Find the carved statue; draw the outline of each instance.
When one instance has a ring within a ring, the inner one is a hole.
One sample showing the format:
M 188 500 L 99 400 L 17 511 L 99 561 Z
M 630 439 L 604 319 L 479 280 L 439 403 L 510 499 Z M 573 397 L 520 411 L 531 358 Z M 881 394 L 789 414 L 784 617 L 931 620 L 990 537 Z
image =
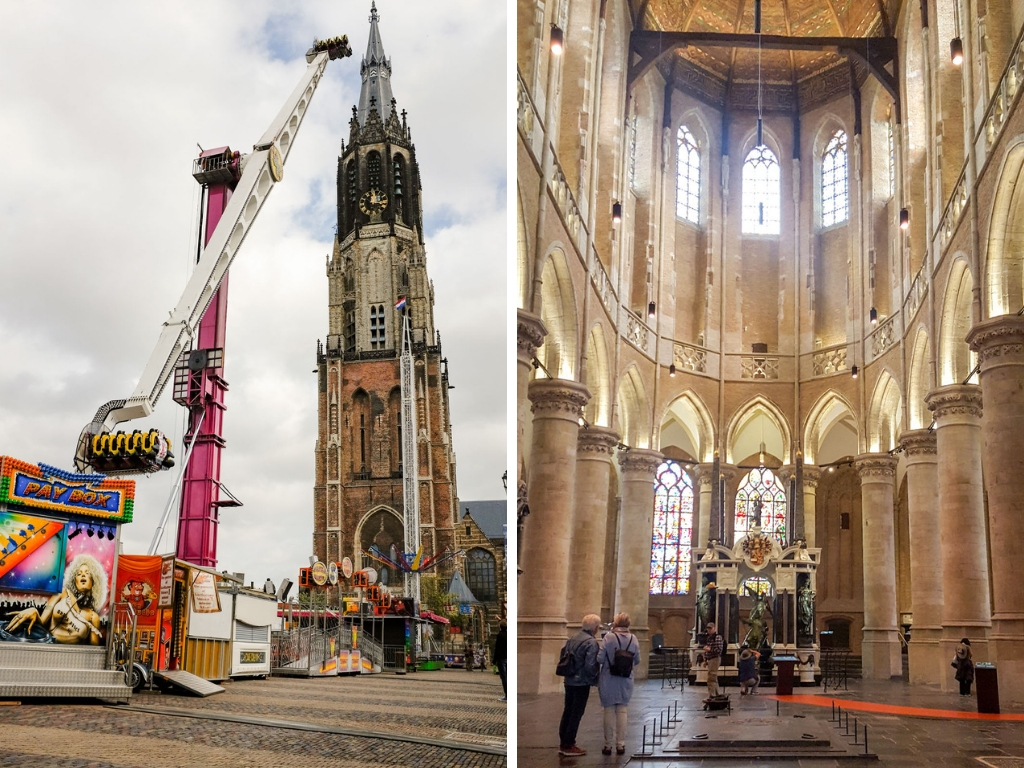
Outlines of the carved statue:
M 744 641 L 750 648 L 755 650 L 759 649 L 767 636 L 767 621 L 765 614 L 773 616 L 764 595 L 748 589 L 748 593 L 755 601 L 748 617 L 744 622 L 750 627 L 745 637 Z
M 751 527 L 755 526 L 759 529 L 762 525 L 762 509 L 763 505 L 762 500 L 758 497 L 753 500 L 752 505 L 752 510 L 749 516 L 751 523 Z
M 814 608 L 816 592 L 810 588 L 809 584 L 803 587 L 799 592 L 798 597 L 798 619 L 799 629 L 801 634 L 809 635 L 813 633 Z
M 699 626 L 703 628 L 711 618 L 712 606 L 712 591 L 717 587 L 714 581 L 707 584 L 702 585 L 697 597 L 696 605 L 699 622 Z

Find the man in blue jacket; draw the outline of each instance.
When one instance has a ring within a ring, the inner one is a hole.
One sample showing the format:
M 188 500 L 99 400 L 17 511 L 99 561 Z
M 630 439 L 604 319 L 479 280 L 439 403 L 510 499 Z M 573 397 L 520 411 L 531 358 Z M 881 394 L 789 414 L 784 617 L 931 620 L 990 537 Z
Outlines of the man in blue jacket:
M 600 617 L 593 614 L 583 616 L 581 631 L 568 641 L 567 646 L 573 659 L 572 671 L 564 678 L 565 702 L 559 729 L 560 746 L 559 754 L 566 756 L 578 756 L 586 754 L 586 750 L 575 746 L 578 729 L 586 708 L 591 686 L 597 686 L 600 668 L 598 658 L 600 647 L 596 637 L 600 623 Z

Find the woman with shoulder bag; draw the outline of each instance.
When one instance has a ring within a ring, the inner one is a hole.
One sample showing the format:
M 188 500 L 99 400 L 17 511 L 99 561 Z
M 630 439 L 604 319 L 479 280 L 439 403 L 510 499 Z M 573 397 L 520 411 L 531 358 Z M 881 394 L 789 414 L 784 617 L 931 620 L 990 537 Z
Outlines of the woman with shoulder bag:
M 956 668 L 955 679 L 959 681 L 960 685 L 960 696 L 969 696 L 972 683 L 974 679 L 974 665 L 970 642 L 968 638 L 963 637 L 955 652 L 955 657 L 951 665 Z
M 625 739 L 627 720 L 627 707 L 633 692 L 633 668 L 641 662 L 639 644 L 636 637 L 629 632 L 630 618 L 627 613 L 619 613 L 614 618 L 612 631 L 605 635 L 600 655 L 601 669 L 598 686 L 603 712 L 605 741 L 602 753 L 611 756 L 613 743 L 617 755 L 625 754 Z

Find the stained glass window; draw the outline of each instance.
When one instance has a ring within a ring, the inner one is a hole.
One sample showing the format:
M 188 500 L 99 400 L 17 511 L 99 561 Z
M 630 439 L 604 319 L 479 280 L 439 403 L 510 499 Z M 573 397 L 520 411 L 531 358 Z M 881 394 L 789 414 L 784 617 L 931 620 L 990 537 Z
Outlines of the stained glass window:
M 769 579 L 763 576 L 752 576 L 743 581 L 740 588 L 739 595 L 748 596 L 753 592 L 769 598 L 773 593 L 772 585 Z
M 655 490 L 655 510 L 650 577 L 650 594 L 689 594 L 690 556 L 693 522 L 693 506 L 694 496 L 692 480 L 676 462 L 668 461 L 661 464 L 656 475 Z
M 686 126 L 680 126 L 677 135 L 677 217 L 698 224 L 699 216 L 700 186 L 700 158 L 699 149 L 695 138 Z
M 770 469 L 759 467 L 750 471 L 741 483 L 736 498 L 734 522 L 734 540 L 737 541 L 754 527 L 759 501 L 761 531 L 774 537 L 781 543 L 785 543 L 787 532 L 786 526 L 787 502 L 785 491 L 781 483 Z
M 826 148 L 822 158 L 822 225 L 826 227 L 846 221 L 848 217 L 848 190 L 847 135 L 843 130 L 836 130 Z
M 744 162 L 742 177 L 742 230 L 743 234 L 775 235 L 780 234 L 780 166 L 774 153 L 765 145 L 751 149 Z

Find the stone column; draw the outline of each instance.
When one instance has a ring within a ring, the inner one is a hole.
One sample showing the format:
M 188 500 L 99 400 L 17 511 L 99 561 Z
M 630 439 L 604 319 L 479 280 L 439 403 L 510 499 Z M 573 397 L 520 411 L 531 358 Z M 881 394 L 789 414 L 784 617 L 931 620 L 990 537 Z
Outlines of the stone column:
M 720 529 L 716 536 L 716 523 L 712 521 L 711 538 L 715 538 L 723 545 L 731 547 L 736 543 L 733 520 L 735 513 L 736 498 L 738 487 L 735 483 L 746 474 L 746 470 L 740 470 L 735 466 L 722 463 L 719 469 L 724 488 L 721 494 L 722 511 L 715 510 L 716 515 L 721 514 Z
M 855 468 L 861 478 L 862 510 L 864 602 L 864 625 L 862 645 L 862 669 L 864 679 L 885 680 L 903 675 L 900 643 L 898 638 L 894 542 L 894 485 L 896 461 L 887 454 L 865 454 L 855 458 Z
M 577 448 L 575 502 L 570 563 L 571 571 L 568 583 L 567 617 L 570 630 L 578 631 L 582 616 L 590 613 L 601 614 L 603 585 L 605 574 L 606 533 L 608 524 L 609 494 L 612 455 L 620 437 L 612 430 L 595 426 L 579 430 Z M 602 615 L 602 620 L 607 622 L 610 617 Z
M 527 391 L 533 367 L 532 362 L 538 349 L 543 343 L 547 331 L 541 319 L 519 308 L 517 312 L 517 442 L 519 449 L 517 464 L 521 463 L 525 412 L 528 398 Z
M 992 577 L 993 604 L 992 625 L 989 635 L 989 651 L 998 668 L 1001 703 L 1005 706 L 1024 697 L 1024 584 L 1021 580 L 1020 538 L 1021 522 L 1024 518 L 1024 316 L 997 316 L 972 327 L 965 340 L 978 353 L 980 365 L 980 382 L 985 404 L 982 426 L 984 439 L 983 459 L 988 500 L 988 514 Z
M 991 625 L 987 543 L 982 479 L 981 444 L 982 393 L 979 386 L 955 384 L 932 390 L 924 399 L 935 416 L 936 428 L 939 523 L 942 543 L 942 637 L 940 643 L 941 655 L 951 660 L 961 637 L 970 637 L 975 661 L 988 661 L 987 635 Z M 947 662 L 942 680 L 942 690 L 958 690 L 953 670 Z
M 809 548 L 816 548 L 816 489 L 821 477 L 821 470 L 814 466 L 805 464 L 802 469 L 803 493 L 804 537 Z
M 908 655 L 910 683 L 940 685 L 950 660 L 944 659 L 940 647 L 942 624 L 942 547 L 939 519 L 937 452 L 935 433 L 927 429 L 905 431 L 900 438 L 906 461 L 910 547 L 911 594 L 913 619 Z
M 618 566 L 614 613 L 625 612 L 631 616 L 631 630 L 639 639 L 642 661 L 635 673 L 636 679 L 646 679 L 648 674 L 649 632 L 648 616 L 654 509 L 654 479 L 657 468 L 663 460 L 662 454 L 652 450 L 632 448 L 619 454 L 619 461 L 622 472 L 622 503 L 619 528 Z M 521 596 L 519 604 L 524 605 Z
M 694 466 L 694 475 L 699 497 L 696 525 L 696 547 L 701 548 L 706 547 L 711 536 L 710 531 L 712 507 L 712 494 L 714 473 L 713 471 L 714 465 L 710 463 L 704 463 Z
M 529 384 L 529 397 L 533 404 L 533 433 L 528 492 L 531 513 L 525 525 L 520 561 L 524 570 L 518 581 L 518 680 L 520 693 L 541 693 L 558 691 L 560 681 L 554 672 L 560 650 L 566 639 L 566 588 L 570 571 L 570 550 L 574 504 L 577 437 L 582 409 L 590 397 L 587 389 L 577 382 L 557 379 L 538 379 Z

